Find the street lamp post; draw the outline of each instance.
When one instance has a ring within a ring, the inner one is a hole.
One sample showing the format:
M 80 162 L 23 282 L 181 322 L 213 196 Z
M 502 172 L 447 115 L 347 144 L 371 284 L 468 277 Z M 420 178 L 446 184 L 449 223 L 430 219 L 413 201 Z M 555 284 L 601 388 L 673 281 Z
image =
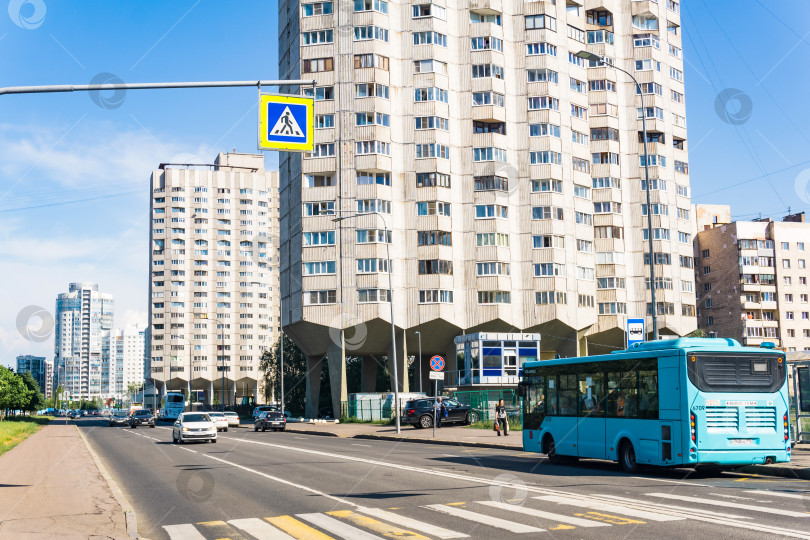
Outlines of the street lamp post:
M 421 332 L 419 331 L 414 332 L 418 337 L 418 341 L 419 355 L 417 363 L 418 378 L 419 392 L 422 393 L 422 388 L 421 365 L 422 352 L 421 341 Z
M 645 178 L 646 183 L 647 223 L 649 254 L 650 271 L 649 271 L 652 311 L 652 321 L 653 339 L 658 341 L 659 337 L 658 329 L 657 308 L 654 277 L 654 262 L 652 219 L 651 192 L 649 173 L 649 156 L 647 146 L 646 113 L 644 98 L 644 94 L 640 85 L 636 78 L 629 72 L 613 64 L 605 62 L 602 56 L 583 50 L 576 53 L 577 57 L 602 63 L 604 66 L 613 68 L 626 74 L 633 80 L 637 91 L 641 99 Z
M 382 220 L 384 225 L 386 252 L 388 264 L 389 292 L 392 344 L 392 354 L 394 385 L 394 396 L 396 433 L 399 434 L 401 429 L 400 422 L 399 395 L 399 386 L 398 375 L 394 313 L 393 285 L 391 272 L 392 270 L 392 263 L 390 253 L 390 244 L 388 236 L 390 230 L 387 225 L 384 215 L 378 212 L 362 212 L 334 218 L 332 222 L 339 222 L 344 220 L 367 215 L 378 215 Z

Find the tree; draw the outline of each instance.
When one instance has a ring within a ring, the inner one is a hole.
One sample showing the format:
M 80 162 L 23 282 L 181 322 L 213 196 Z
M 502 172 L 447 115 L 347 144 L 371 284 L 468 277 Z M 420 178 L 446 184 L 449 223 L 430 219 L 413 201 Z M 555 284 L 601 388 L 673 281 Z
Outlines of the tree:
M 29 391 L 24 382 L 22 377 L 18 375 L 11 370 L 0 365 L 0 410 L 5 410 L 7 415 L 9 410 L 23 410 L 28 403 Z
M 36 380 L 30 372 L 25 372 L 20 376 L 28 391 L 28 396 L 27 401 L 22 409 L 30 413 L 42 409 L 44 406 L 45 399 Z
M 702 330 L 700 329 L 696 329 L 686 336 L 687 337 L 702 338 L 707 338 L 707 334 Z
M 141 382 L 132 382 L 134 383 L 129 383 L 127 387 L 127 393 L 131 396 L 136 394 L 141 391 L 143 387 L 143 383 Z

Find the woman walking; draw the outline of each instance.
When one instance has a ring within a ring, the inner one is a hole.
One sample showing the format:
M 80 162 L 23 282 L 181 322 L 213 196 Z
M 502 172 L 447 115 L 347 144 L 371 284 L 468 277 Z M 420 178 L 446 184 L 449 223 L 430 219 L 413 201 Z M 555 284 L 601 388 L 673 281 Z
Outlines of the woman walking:
M 496 406 L 495 411 L 495 417 L 494 427 L 499 437 L 501 434 L 500 428 L 502 427 L 504 436 L 508 436 L 508 424 L 506 410 L 503 399 L 501 399 Z

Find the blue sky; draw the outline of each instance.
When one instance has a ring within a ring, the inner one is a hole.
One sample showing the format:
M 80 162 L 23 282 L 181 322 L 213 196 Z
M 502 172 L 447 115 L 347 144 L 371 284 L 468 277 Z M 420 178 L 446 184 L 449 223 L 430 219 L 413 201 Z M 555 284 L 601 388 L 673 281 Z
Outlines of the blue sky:
M 101 95 L 101 106 L 86 93 L 0 96 L 0 273 L 5 285 L 0 291 L 0 364 L 12 365 L 17 354 L 52 355 L 53 338 L 37 341 L 39 319 L 32 321 L 27 338 L 18 329 L 18 314 L 28 306 L 39 306 L 52 313 L 56 295 L 71 281 L 94 281 L 116 297 L 116 325 L 146 321 L 148 273 L 148 175 L 159 163 L 173 160 L 210 162 L 220 150 L 254 151 L 256 147 L 256 88 L 131 91 L 122 96 Z M 810 50 L 810 4 L 804 1 L 718 0 L 699 2 L 683 0 L 682 8 L 691 182 L 694 202 L 731 204 L 734 217 L 775 216 L 810 207 L 809 109 L 804 98 L 809 76 L 806 59 Z M 277 76 L 277 5 L 275 1 L 108 1 L 3 0 L 0 12 L 0 86 L 55 84 L 85 84 L 104 73 L 127 82 L 273 79 Z M 744 95 L 727 103 L 733 123 L 716 111 L 717 95 L 732 88 Z M 268 153 L 267 167 L 273 167 L 276 157 Z

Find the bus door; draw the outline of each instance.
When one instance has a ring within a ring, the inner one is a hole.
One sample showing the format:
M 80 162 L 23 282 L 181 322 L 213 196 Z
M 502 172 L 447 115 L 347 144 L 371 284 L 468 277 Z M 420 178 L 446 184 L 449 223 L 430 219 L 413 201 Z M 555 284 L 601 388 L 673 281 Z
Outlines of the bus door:
M 577 429 L 577 445 L 579 450 L 578 455 L 582 457 L 601 459 L 606 459 L 605 443 L 606 439 L 605 397 L 606 398 L 603 373 L 598 372 L 579 374 L 578 387 L 579 398 L 578 402 L 579 408 L 579 415 Z
M 553 392 L 554 379 L 549 378 L 549 393 L 554 417 L 553 422 L 553 433 L 557 454 L 568 456 L 578 456 L 577 422 L 578 408 L 577 374 L 562 374 L 557 377 L 557 385 L 556 392 Z

